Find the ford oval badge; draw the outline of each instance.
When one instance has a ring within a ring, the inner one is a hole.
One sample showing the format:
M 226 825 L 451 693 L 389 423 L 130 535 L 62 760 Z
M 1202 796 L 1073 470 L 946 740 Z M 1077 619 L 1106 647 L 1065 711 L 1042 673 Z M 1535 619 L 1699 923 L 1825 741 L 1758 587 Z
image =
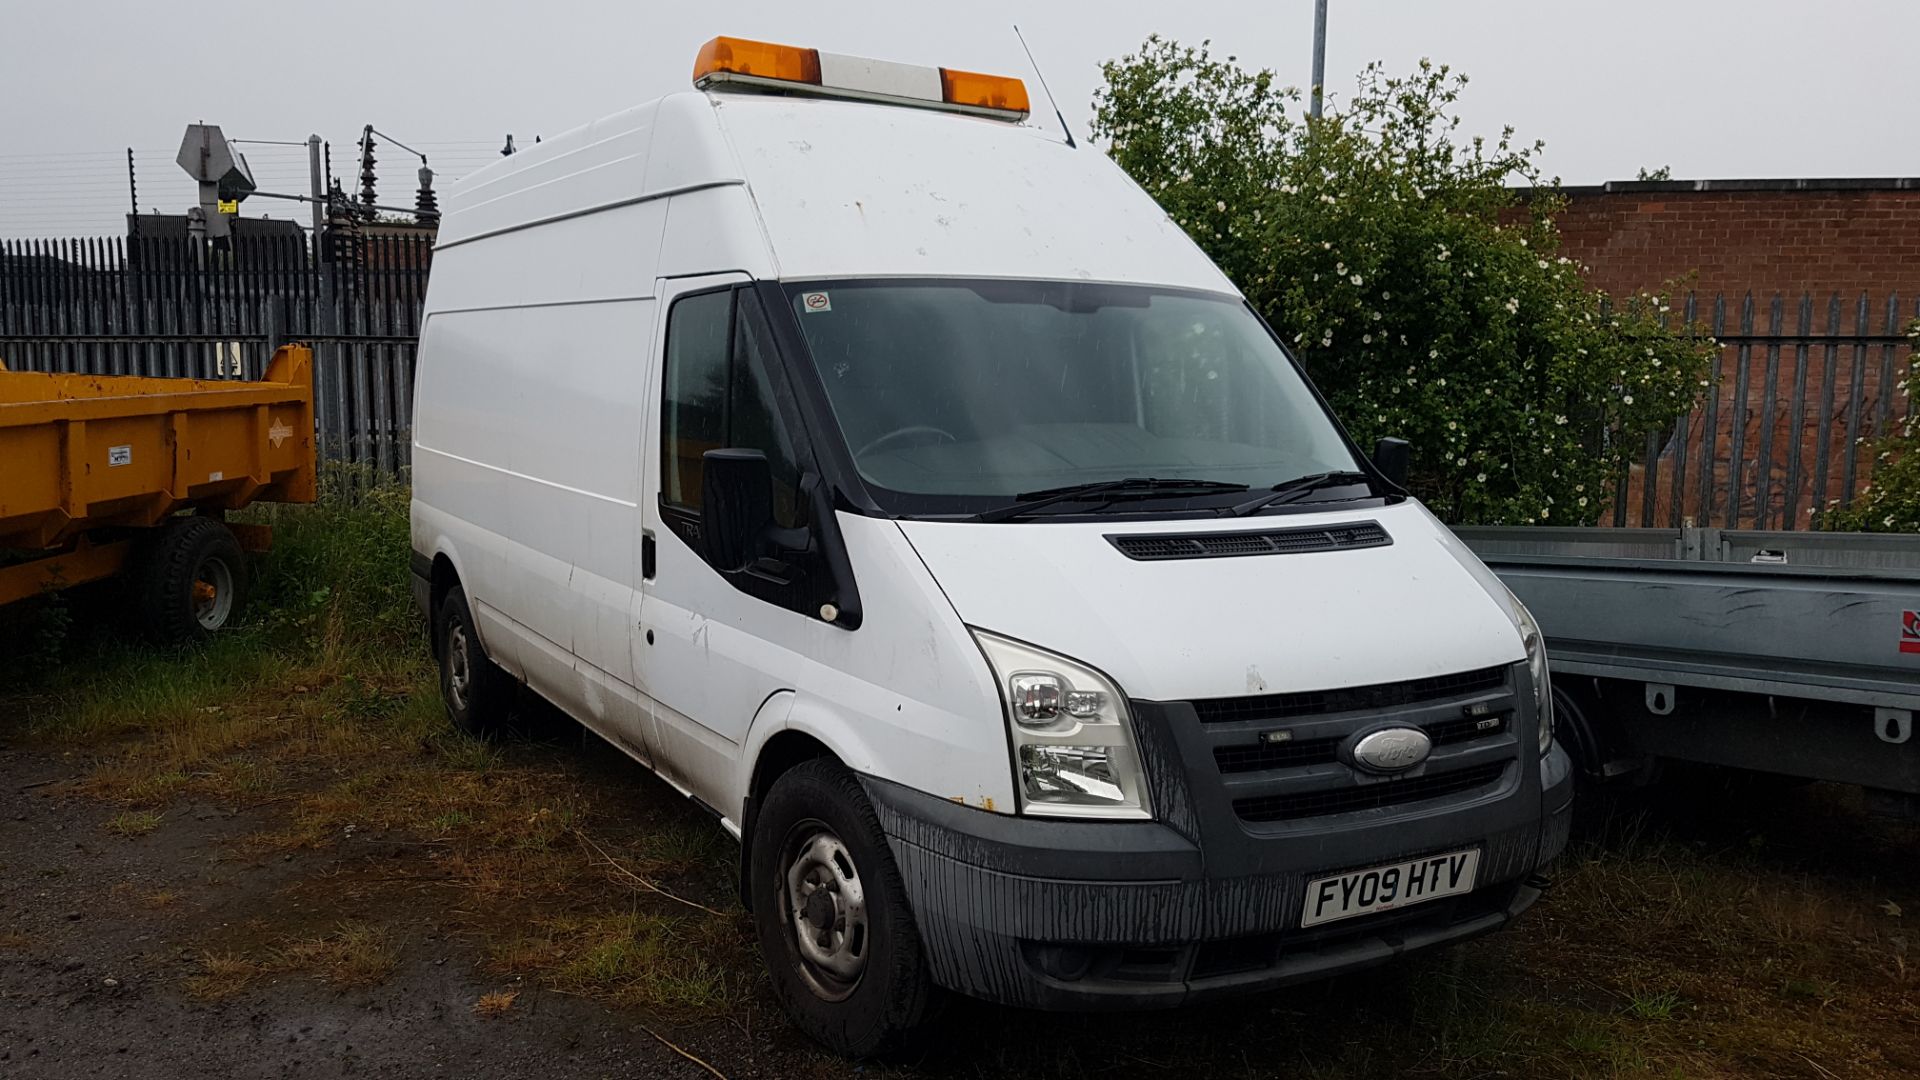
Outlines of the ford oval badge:
M 1411 727 L 1392 727 L 1375 731 L 1360 739 L 1353 747 L 1352 755 L 1356 765 L 1370 772 L 1384 774 L 1399 772 L 1412 768 L 1426 760 L 1431 750 L 1431 740 L 1423 730 Z

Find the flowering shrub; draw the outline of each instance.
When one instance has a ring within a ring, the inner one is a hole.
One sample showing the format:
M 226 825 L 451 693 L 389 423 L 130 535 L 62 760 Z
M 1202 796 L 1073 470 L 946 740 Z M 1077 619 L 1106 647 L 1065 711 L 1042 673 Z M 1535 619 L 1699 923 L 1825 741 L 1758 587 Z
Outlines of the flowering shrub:
M 1662 297 L 1614 306 L 1584 285 L 1578 266 L 1559 254 L 1550 193 L 1523 202 L 1506 184 L 1538 181 L 1537 145 L 1515 146 L 1510 129 L 1496 143 L 1455 139 L 1459 120 L 1448 113 L 1466 80 L 1425 62 L 1408 79 L 1390 78 L 1371 65 L 1344 109 L 1312 122 L 1301 117 L 1299 92 L 1198 49 L 1153 37 L 1137 53 L 1103 65 L 1106 84 L 1096 94 L 1095 137 L 1220 266 L 1294 348 L 1359 443 L 1394 434 L 1414 442 L 1411 487 L 1440 516 L 1454 523 L 1592 523 L 1645 437 L 1690 410 L 1714 346 L 1661 328 Z
M 1908 329 L 1914 348 L 1898 386 L 1895 411 L 1904 403 L 1906 413 L 1903 421 L 1896 419 L 1895 429 L 1875 446 L 1875 470 L 1870 485 L 1856 496 L 1851 506 L 1842 510 L 1835 500 L 1826 511 L 1818 515 L 1818 527 L 1828 531 L 1920 532 L 1920 421 L 1913 405 L 1913 395 L 1920 390 L 1920 321 Z

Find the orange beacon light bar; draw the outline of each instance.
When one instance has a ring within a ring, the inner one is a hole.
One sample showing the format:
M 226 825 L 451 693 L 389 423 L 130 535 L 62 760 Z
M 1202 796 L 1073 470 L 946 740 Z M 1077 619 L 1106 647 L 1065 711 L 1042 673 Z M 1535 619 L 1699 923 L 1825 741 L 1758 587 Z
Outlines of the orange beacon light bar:
M 1029 116 L 1030 105 L 1024 84 L 1020 79 L 942 68 L 918 66 L 723 36 L 708 41 L 698 52 L 692 79 L 696 88 L 746 88 L 931 108 L 1019 122 Z

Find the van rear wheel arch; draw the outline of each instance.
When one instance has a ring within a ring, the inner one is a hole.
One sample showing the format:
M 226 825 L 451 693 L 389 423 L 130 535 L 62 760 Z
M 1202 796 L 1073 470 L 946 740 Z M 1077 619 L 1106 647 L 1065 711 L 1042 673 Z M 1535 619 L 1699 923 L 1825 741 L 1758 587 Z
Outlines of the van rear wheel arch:
M 429 584 L 429 638 L 435 659 L 440 659 L 441 646 L 438 634 L 432 625 L 437 618 L 447 594 L 456 588 L 462 587 L 462 582 L 452 560 L 442 551 L 435 555 L 431 564 Z

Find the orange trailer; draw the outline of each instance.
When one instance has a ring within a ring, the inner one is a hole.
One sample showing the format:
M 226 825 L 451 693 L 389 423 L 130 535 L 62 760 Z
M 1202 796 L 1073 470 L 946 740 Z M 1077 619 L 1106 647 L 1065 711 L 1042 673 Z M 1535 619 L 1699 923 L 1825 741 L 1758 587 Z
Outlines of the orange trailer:
M 266 527 L 226 524 L 224 515 L 256 501 L 312 502 L 317 490 L 310 349 L 300 345 L 277 350 L 262 382 L 7 372 L 0 363 L 0 605 L 128 572 L 133 578 L 135 606 L 148 635 L 170 644 L 199 638 L 232 620 L 248 584 L 245 552 L 265 550 L 271 539 Z

